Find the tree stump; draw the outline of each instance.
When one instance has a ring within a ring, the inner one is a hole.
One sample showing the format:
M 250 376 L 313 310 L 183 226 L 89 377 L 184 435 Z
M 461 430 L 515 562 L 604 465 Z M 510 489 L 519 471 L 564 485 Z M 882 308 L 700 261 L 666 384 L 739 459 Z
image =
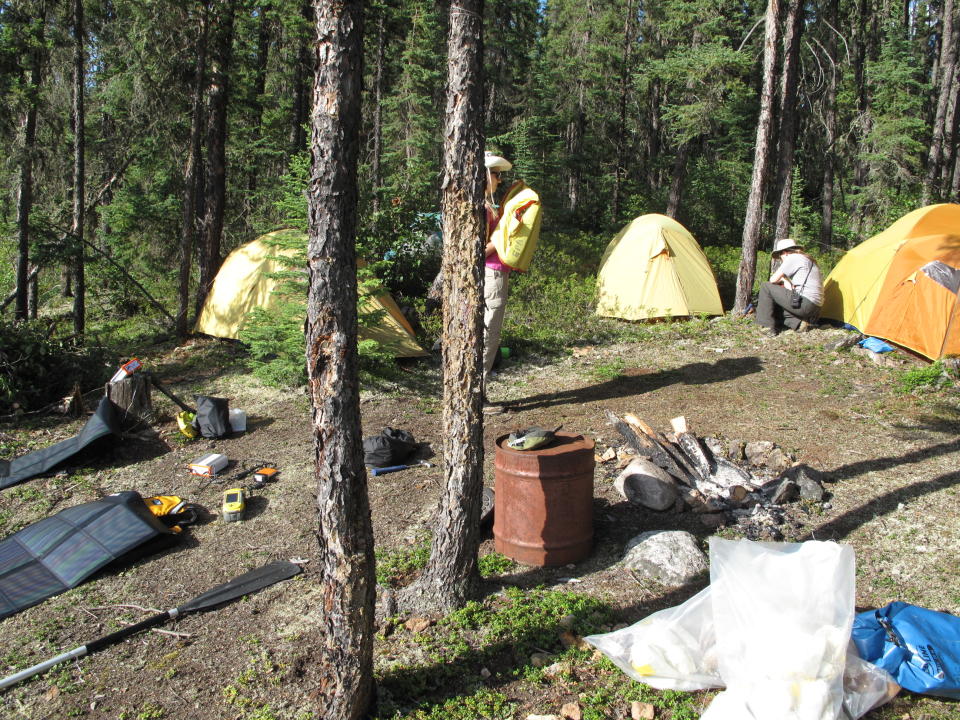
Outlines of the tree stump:
M 105 387 L 105 394 L 114 403 L 117 408 L 121 426 L 124 431 L 131 430 L 143 425 L 151 425 L 154 419 L 154 414 L 151 397 L 151 385 L 149 376 L 144 373 L 134 373 L 114 383 L 107 383 Z

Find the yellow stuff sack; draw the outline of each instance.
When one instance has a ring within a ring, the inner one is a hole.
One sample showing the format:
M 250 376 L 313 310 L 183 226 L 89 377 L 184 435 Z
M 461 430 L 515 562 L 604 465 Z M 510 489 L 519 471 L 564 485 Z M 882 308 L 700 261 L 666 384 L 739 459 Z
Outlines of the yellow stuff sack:
M 197 428 L 194 423 L 195 417 L 195 413 L 187 411 L 181 411 L 176 417 L 179 429 L 182 434 L 188 438 L 193 439 L 197 437 L 199 433 Z
M 528 270 L 538 241 L 541 221 L 541 204 L 538 194 L 518 180 L 508 191 L 502 203 L 502 214 L 491 238 L 501 260 L 511 268 L 524 272 Z

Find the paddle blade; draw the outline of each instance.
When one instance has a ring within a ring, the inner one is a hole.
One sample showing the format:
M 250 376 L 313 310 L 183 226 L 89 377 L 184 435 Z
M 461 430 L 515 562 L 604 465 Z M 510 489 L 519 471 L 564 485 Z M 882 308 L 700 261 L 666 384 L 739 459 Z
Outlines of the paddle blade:
M 255 592 L 281 581 L 291 578 L 300 573 L 301 569 L 298 565 L 285 561 L 276 561 L 243 574 L 194 598 L 177 608 L 178 614 L 207 609 Z

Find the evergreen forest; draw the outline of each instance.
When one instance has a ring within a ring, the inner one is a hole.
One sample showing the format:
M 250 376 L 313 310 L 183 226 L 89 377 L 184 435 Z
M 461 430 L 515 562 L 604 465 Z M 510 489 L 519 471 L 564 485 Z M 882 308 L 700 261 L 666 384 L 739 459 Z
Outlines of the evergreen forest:
M 513 161 L 513 175 L 538 190 L 544 204 L 544 239 L 582 262 L 565 265 L 588 275 L 611 232 L 640 213 L 661 212 L 679 219 L 705 247 L 725 249 L 741 264 L 737 303 L 753 285 L 757 253 L 788 234 L 821 251 L 851 247 L 917 206 L 958 199 L 957 9 L 953 0 L 775 0 L 732 3 L 709 0 L 489 0 L 483 4 L 484 116 L 486 146 Z M 232 248 L 280 227 L 305 227 L 314 59 L 313 2 L 296 0 L 6 0 L 0 3 L 0 130 L 6 150 L 0 170 L 0 336 L 6 344 L 56 340 L 75 348 L 135 337 L 187 335 L 220 264 Z M 440 204 L 449 2 L 441 0 L 371 0 L 365 4 L 358 244 L 395 296 L 414 307 L 434 275 L 410 248 L 435 229 Z

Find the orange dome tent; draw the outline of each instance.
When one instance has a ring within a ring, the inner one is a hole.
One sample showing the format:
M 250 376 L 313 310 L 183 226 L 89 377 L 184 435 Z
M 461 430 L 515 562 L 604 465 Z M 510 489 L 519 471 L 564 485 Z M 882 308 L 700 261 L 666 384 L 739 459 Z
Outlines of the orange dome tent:
M 847 323 L 866 334 L 878 337 L 910 349 L 931 359 L 960 355 L 960 304 L 957 299 L 960 288 L 960 204 L 938 204 L 916 210 L 901 218 L 888 228 L 849 251 L 826 278 L 824 285 L 824 303 L 821 316 Z

